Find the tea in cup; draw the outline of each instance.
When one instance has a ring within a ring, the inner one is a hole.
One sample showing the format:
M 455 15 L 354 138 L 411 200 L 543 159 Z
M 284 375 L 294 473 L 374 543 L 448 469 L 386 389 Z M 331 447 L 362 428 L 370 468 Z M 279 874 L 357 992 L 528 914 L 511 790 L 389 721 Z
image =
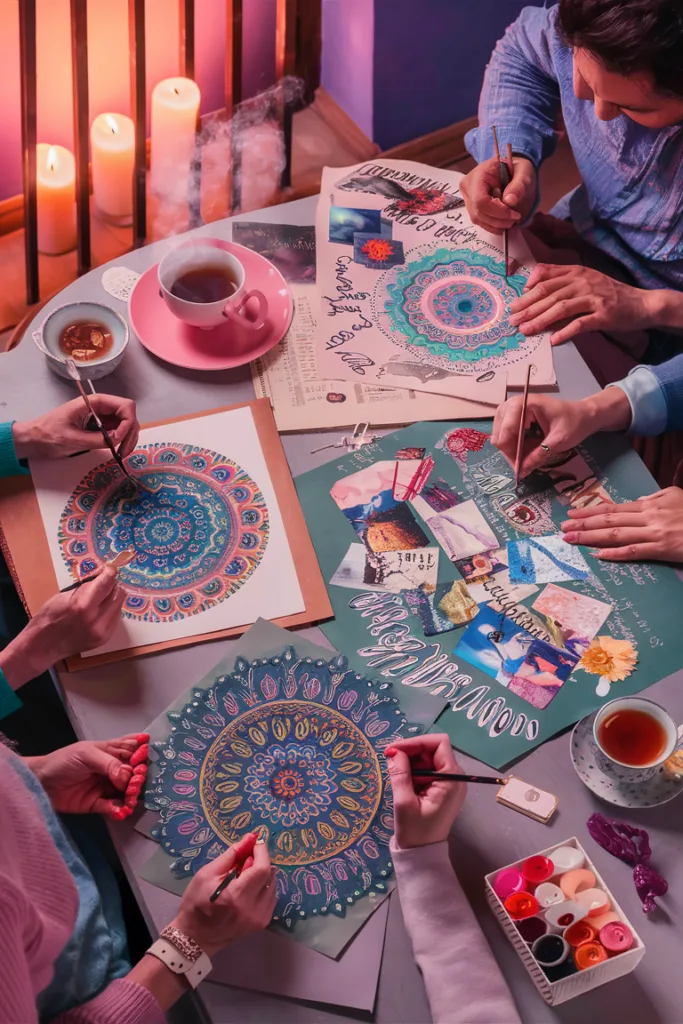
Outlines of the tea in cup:
M 160 262 L 158 270 L 160 294 L 170 311 L 180 320 L 189 325 L 209 331 L 224 323 L 226 319 L 250 332 L 259 332 L 265 327 L 269 304 L 261 291 L 245 289 L 245 268 L 237 258 L 226 250 L 194 242 L 183 244 L 170 251 Z M 250 315 L 246 307 L 252 299 L 257 305 L 257 312 Z
M 596 763 L 602 772 L 615 780 L 634 783 L 643 782 L 654 776 L 678 748 L 683 728 L 679 729 L 669 714 L 657 704 L 644 698 L 621 698 L 609 702 L 600 709 L 595 718 L 593 728 Z

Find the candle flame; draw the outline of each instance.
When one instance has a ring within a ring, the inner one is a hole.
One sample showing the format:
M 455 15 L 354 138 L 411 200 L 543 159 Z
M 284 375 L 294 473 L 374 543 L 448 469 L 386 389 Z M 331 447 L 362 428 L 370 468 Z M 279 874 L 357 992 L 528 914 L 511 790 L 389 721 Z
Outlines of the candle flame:
M 50 146 L 48 150 L 47 157 L 47 169 L 50 171 L 54 171 L 56 167 L 57 163 L 57 152 L 55 146 Z
M 118 125 L 115 119 L 109 114 L 105 114 L 104 116 L 107 125 L 110 129 L 112 133 L 116 134 L 119 130 Z

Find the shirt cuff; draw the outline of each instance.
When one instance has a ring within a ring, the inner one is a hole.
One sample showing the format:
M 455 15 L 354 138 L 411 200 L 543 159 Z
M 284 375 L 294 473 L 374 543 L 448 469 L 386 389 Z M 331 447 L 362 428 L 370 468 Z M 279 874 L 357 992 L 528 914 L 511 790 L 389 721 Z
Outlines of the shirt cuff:
M 648 366 L 636 366 L 624 380 L 608 385 L 608 387 L 619 387 L 627 395 L 632 413 L 632 419 L 628 433 L 640 436 L 656 436 L 665 432 L 668 414 L 665 396 L 658 379 Z
M 514 154 L 528 158 L 538 169 L 544 158 L 544 142 L 543 138 L 520 127 L 497 126 L 497 132 L 501 153 L 505 152 L 507 143 L 510 143 Z M 495 147 L 491 126 L 481 126 L 466 132 L 465 141 L 466 148 L 479 164 L 495 155 Z
M 28 467 L 24 465 L 17 459 L 12 431 L 13 421 L 11 422 L 0 423 L 0 477 L 9 477 L 17 475 L 24 475 L 29 473 Z
M 22 702 L 9 684 L 1 668 L 0 671 L 0 720 L 22 707 Z

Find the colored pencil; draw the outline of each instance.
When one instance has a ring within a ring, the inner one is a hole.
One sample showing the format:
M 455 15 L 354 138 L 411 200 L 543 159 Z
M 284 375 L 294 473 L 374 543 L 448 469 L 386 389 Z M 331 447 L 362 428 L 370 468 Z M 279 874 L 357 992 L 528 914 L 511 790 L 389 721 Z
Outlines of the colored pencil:
M 505 785 L 509 780 L 505 778 L 442 772 L 430 770 L 423 770 L 412 768 L 411 771 L 412 778 L 421 778 L 438 779 L 446 781 L 451 781 L 501 785 Z
M 519 485 L 519 477 L 525 432 L 525 424 L 532 365 L 530 362 L 527 367 L 527 371 L 524 389 L 521 417 L 518 432 L 517 445 L 514 469 L 515 479 L 515 490 Z

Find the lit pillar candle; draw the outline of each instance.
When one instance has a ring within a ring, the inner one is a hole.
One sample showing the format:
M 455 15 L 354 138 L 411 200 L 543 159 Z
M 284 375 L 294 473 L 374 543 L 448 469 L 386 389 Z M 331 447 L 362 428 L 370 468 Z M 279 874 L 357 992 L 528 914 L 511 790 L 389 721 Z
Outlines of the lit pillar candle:
M 179 198 L 188 195 L 190 170 L 194 149 L 200 98 L 200 91 L 196 83 L 187 78 L 177 77 L 161 81 L 153 89 L 151 100 L 151 186 L 153 191 L 161 195 L 172 195 Z
M 91 127 L 91 149 L 93 193 L 96 206 L 101 213 L 120 224 L 132 222 L 135 133 L 133 121 L 125 115 L 104 113 L 95 118 Z
M 67 252 L 75 248 L 76 244 L 75 169 L 74 155 L 66 147 L 38 144 L 36 148 L 37 154 L 37 191 L 38 247 L 40 252 L 50 255 L 55 255 Z

